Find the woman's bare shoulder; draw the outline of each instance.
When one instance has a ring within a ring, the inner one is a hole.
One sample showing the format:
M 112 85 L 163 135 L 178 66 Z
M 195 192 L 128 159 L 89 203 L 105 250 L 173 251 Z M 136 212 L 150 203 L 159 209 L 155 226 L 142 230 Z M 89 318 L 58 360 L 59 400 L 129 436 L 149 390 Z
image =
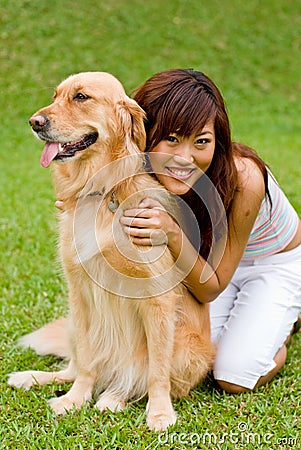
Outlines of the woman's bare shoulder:
M 265 185 L 264 178 L 262 172 L 256 163 L 252 159 L 248 158 L 244 158 L 235 158 L 235 163 L 237 168 L 238 174 L 238 191 L 244 196 L 247 194 L 253 194 L 258 197 L 262 200 L 265 194 Z

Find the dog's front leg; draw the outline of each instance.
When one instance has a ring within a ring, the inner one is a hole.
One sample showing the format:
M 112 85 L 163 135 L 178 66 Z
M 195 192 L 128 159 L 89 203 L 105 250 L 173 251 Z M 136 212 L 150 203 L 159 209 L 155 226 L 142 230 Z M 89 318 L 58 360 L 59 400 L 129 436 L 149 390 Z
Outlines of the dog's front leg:
M 74 407 L 78 409 L 87 402 L 91 400 L 96 377 L 96 370 L 93 366 L 93 351 L 90 345 L 88 333 L 89 321 L 88 322 L 89 313 L 87 310 L 87 305 L 83 296 L 81 296 L 78 289 L 76 296 L 71 294 L 69 300 L 72 319 L 74 328 L 72 333 L 73 337 L 73 348 L 77 375 L 71 389 L 64 395 L 60 397 L 51 399 L 49 403 L 56 414 L 63 414 Z
M 141 306 L 141 311 L 146 334 L 147 342 L 149 366 L 148 373 L 148 393 L 147 416 L 147 423 L 150 429 L 158 431 L 162 431 L 176 422 L 176 416 L 171 402 L 170 393 L 170 377 L 173 348 L 175 324 L 174 299 L 168 298 L 166 302 L 163 295 L 160 299 L 145 300 Z
M 87 372 L 80 371 L 77 376 L 75 381 L 72 387 L 68 392 L 68 393 L 60 397 L 50 399 L 49 403 L 53 411 L 57 414 L 65 414 L 69 410 L 74 408 L 79 409 L 87 402 L 91 400 L 92 396 L 93 386 L 94 388 L 95 377 L 91 373 Z

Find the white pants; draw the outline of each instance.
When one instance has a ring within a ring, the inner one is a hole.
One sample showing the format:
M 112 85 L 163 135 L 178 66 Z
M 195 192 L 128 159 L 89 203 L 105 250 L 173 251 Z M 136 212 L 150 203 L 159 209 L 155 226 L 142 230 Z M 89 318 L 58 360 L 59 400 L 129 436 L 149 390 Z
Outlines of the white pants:
M 247 262 L 241 262 L 228 286 L 210 306 L 212 340 L 217 344 L 217 354 L 214 369 L 214 375 L 215 379 L 233 383 L 250 389 L 254 388 L 259 378 L 265 375 L 275 367 L 274 357 L 285 341 L 301 309 L 301 245 L 295 249 Z

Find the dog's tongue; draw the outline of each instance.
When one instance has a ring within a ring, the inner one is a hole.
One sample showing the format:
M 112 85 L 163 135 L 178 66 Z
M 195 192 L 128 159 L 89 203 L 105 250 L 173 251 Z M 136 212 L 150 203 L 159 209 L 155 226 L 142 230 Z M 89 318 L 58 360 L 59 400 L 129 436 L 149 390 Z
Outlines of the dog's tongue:
M 40 161 L 41 165 L 46 168 L 50 165 L 52 161 L 59 152 L 59 143 L 47 142 L 43 150 Z

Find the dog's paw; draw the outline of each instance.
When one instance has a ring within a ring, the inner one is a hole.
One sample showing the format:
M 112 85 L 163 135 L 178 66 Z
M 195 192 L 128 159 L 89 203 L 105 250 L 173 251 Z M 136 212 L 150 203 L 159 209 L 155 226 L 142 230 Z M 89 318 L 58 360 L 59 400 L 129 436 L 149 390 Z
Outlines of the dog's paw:
M 109 410 L 114 412 L 118 412 L 124 410 L 126 406 L 126 402 L 123 400 L 117 398 L 113 395 L 109 393 L 103 393 L 99 398 L 95 406 L 99 411 L 103 412 Z
M 49 400 L 48 401 L 49 404 L 54 413 L 59 414 L 57 415 L 62 415 L 71 410 L 74 408 L 79 409 L 81 405 L 77 406 L 75 402 L 68 398 L 67 394 L 60 397 L 56 397 Z
M 76 395 L 71 389 L 68 393 L 62 396 L 53 398 L 47 401 L 55 414 L 59 414 L 57 415 L 62 415 L 69 411 L 73 409 L 79 410 L 84 404 L 91 400 L 91 394 L 81 395 Z
M 18 388 L 22 388 L 26 390 L 28 390 L 34 385 L 35 385 L 39 384 L 35 376 L 39 376 L 37 371 L 24 371 L 22 372 L 16 372 L 9 374 L 8 383 L 11 386 Z
M 171 408 L 160 410 L 149 410 L 147 413 L 147 417 L 146 419 L 148 427 L 152 430 L 157 431 L 164 431 L 170 426 L 175 424 L 177 419 L 176 413 L 175 412 L 172 407 Z

